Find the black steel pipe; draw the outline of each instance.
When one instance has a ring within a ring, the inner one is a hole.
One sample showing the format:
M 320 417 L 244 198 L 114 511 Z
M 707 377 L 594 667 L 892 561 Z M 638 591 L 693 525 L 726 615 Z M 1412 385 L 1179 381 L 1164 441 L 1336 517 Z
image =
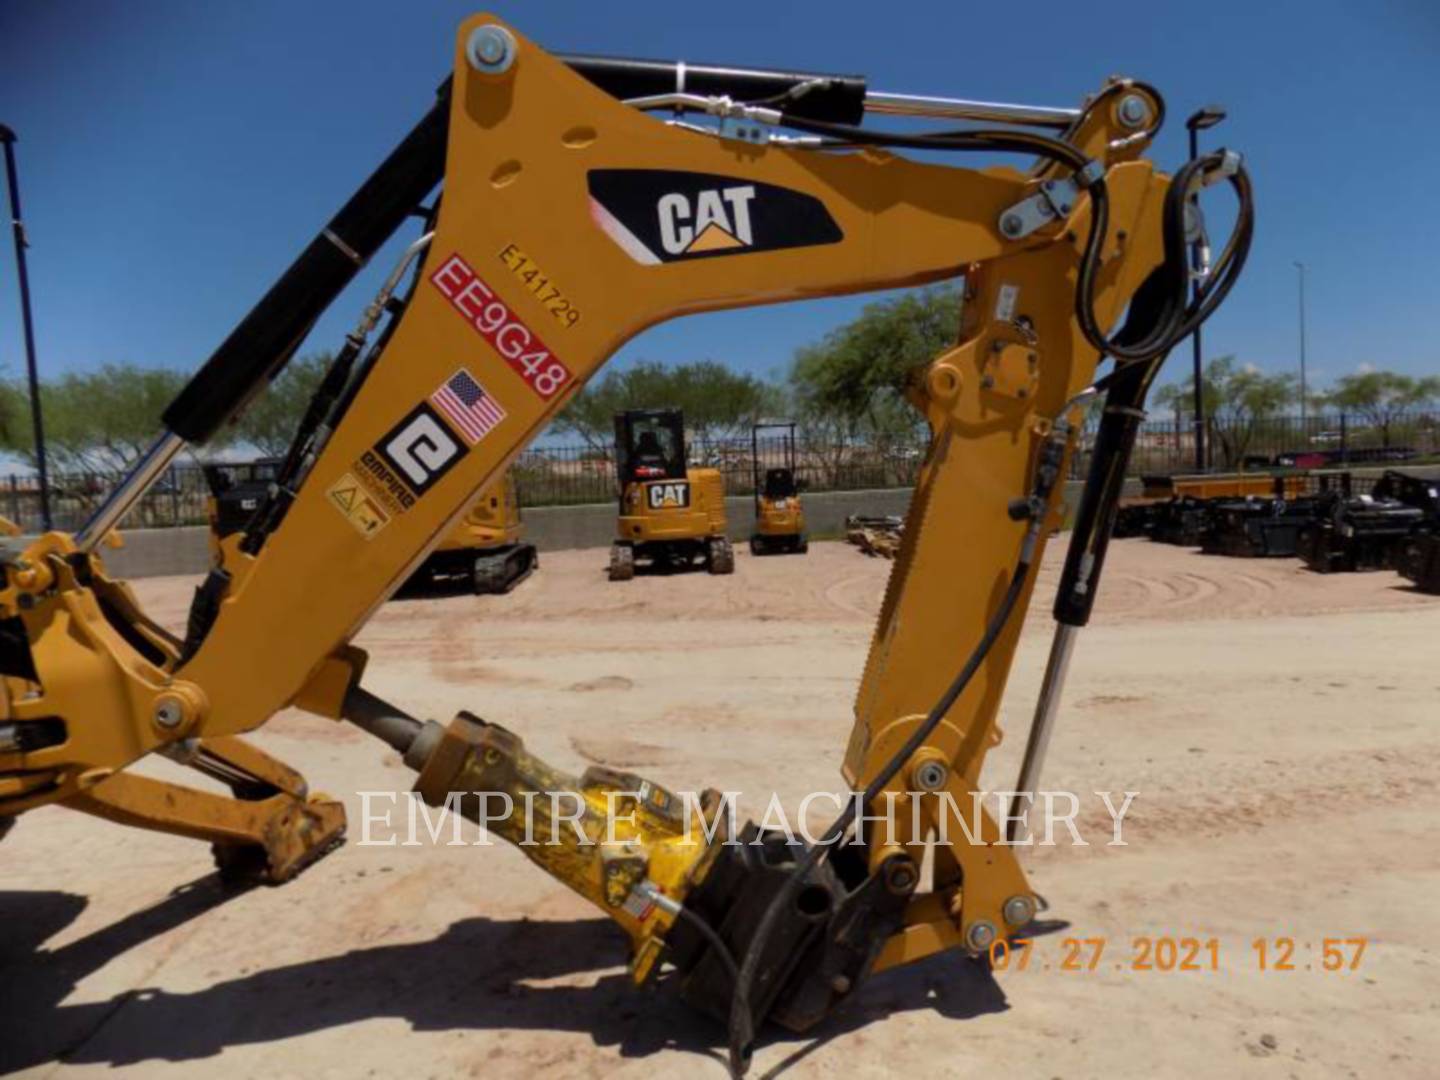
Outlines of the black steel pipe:
M 3 144 L 17 266 L 17 280 L 22 312 L 23 330 L 40 500 L 41 521 L 45 533 L 53 529 L 43 419 L 41 406 L 26 253 L 28 242 L 23 223 L 14 150 L 15 132 L 7 126 L 0 123 L 0 140 Z

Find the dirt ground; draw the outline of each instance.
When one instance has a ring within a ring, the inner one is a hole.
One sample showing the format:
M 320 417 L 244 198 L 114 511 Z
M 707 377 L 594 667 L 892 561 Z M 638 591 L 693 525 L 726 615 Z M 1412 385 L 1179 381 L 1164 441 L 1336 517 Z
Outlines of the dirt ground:
M 1029 970 L 988 975 L 952 954 L 874 977 L 849 1007 L 807 1038 L 768 1032 L 752 1076 L 1124 1076 L 1434 1076 L 1440 1052 L 1440 845 L 1436 845 L 1440 598 L 1417 595 L 1389 573 L 1320 577 L 1291 561 L 1226 560 L 1136 540 L 1115 544 L 1097 616 L 1079 645 L 1045 784 L 1088 794 L 1079 824 L 1093 846 L 1034 849 L 1021 857 L 1061 929 L 1038 940 Z M 719 1026 L 690 1012 L 663 988 L 636 993 L 624 979 L 621 937 L 606 920 L 507 847 L 344 847 L 283 888 L 225 894 L 214 881 L 205 847 L 46 808 L 21 819 L 0 850 L 0 1070 L 50 1076 L 722 1076 Z M 510 598 L 420 598 L 388 604 L 359 640 L 373 654 L 366 685 L 418 714 L 444 719 L 462 707 L 513 728 L 553 764 L 578 771 L 591 761 L 625 766 L 675 788 L 743 790 L 742 811 L 759 815 L 772 788 L 793 808 L 805 791 L 836 789 L 852 698 L 889 564 L 827 542 L 805 558 L 739 559 L 735 575 L 603 580 L 604 552 L 556 553 Z M 361 790 L 405 790 L 411 776 L 392 753 L 359 731 L 291 712 L 255 737 L 347 805 L 357 835 Z M 1024 733 L 1047 648 L 1055 565 L 1045 566 L 1001 722 Z M 1217 939 L 1218 971 L 1134 970 L 1135 937 Z M 189 581 L 140 581 L 141 596 L 163 620 L 182 620 Z M 1110 819 L 1091 791 L 1140 791 L 1126 821 L 1125 847 L 1105 846 Z M 1323 971 L 1324 938 L 1368 938 L 1357 970 Z M 1292 971 L 1260 970 L 1254 939 L 1293 938 Z M 1017 734 L 991 756 L 987 784 L 1009 787 L 1023 746 Z M 1078 946 L 1081 971 L 1064 971 L 1065 937 L 1104 939 L 1103 959 Z

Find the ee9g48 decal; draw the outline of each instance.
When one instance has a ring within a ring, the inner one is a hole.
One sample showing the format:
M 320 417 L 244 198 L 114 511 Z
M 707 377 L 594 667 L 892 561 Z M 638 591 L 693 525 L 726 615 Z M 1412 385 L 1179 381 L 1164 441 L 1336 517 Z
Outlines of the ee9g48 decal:
M 803 192 L 740 178 L 706 173 L 637 169 L 601 169 L 588 172 L 591 217 L 597 225 L 637 262 L 648 265 L 696 259 L 828 244 L 841 241 L 843 234 L 821 201 Z

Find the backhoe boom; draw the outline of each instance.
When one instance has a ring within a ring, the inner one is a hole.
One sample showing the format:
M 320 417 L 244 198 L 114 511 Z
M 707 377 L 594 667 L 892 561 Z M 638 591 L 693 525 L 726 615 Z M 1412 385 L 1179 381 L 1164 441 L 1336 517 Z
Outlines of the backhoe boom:
M 540 829 L 548 842 L 525 853 L 612 916 L 630 937 L 636 981 L 672 962 L 691 1001 L 729 1017 L 733 1068 L 740 1072 L 755 1024 L 767 1017 L 800 1029 L 817 1022 L 871 971 L 954 947 L 975 955 L 1022 929 L 1038 907 L 1000 821 L 984 814 L 973 838 L 954 826 L 934 849 L 933 883 L 919 880 L 926 839 L 977 792 L 1038 561 L 1063 515 L 1058 496 L 1082 406 L 1110 387 L 1109 417 L 1060 605 L 1064 622 L 1083 624 L 1103 556 L 1103 535 L 1144 393 L 1167 350 L 1216 307 L 1242 266 L 1250 231 L 1249 184 L 1235 154 L 1212 154 L 1165 177 L 1141 156 L 1164 115 L 1159 95 L 1145 84 L 1116 79 L 1076 109 L 1040 109 L 870 93 L 860 78 L 549 55 L 495 18 L 479 14 L 459 28 L 453 73 L 431 111 L 298 258 L 165 413 L 165 432 L 140 470 L 76 537 L 50 533 L 6 566 L 0 613 L 21 631 L 2 660 L 6 720 L 21 736 L 0 747 L 0 816 L 52 802 L 150 827 L 166 827 L 124 768 L 152 751 L 224 773 L 249 817 L 232 831 L 172 826 L 264 854 L 274 877 L 293 871 L 339 835 L 332 804 L 235 739 L 289 705 L 358 723 L 402 752 L 426 801 L 456 808 L 516 842 Z M 516 735 L 465 712 L 446 725 L 419 721 L 360 688 L 366 657 L 349 642 L 474 501 L 619 347 L 652 324 L 685 314 L 958 279 L 965 287 L 957 341 L 914 376 L 909 393 L 932 435 L 857 696 L 843 771 L 861 809 L 891 802 L 899 828 L 887 837 L 848 810 L 816 847 L 726 821 L 712 792 L 688 815 L 682 799 L 648 780 L 596 768 L 573 779 L 531 756 Z M 224 538 L 182 641 L 146 619 L 126 586 L 109 578 L 95 547 L 170 454 L 210 436 L 278 372 L 320 313 L 408 216 L 419 213 L 424 231 L 346 345 L 266 502 L 244 531 Z M 1184 205 L 1217 180 L 1228 180 L 1242 199 L 1236 238 L 1191 300 Z M 977 117 L 1010 127 L 900 134 L 859 126 L 866 113 Z M 967 169 L 909 159 L 903 149 L 1024 154 L 1032 167 Z M 535 808 L 558 790 L 574 794 L 574 815 Z M 513 811 L 497 814 L 474 792 L 504 794 Z M 1117 371 L 1097 384 L 1097 363 L 1109 352 Z M 443 200 L 422 206 L 443 178 Z

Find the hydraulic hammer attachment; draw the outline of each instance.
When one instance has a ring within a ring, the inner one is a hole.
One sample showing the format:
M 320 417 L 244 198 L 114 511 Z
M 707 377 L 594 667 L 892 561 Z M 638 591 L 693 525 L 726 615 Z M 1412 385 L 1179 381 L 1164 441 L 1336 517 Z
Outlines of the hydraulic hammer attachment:
M 458 30 L 453 72 L 432 108 L 226 339 L 163 416 L 165 430 L 76 535 L 49 533 L 0 566 L 0 819 L 48 803 L 215 842 L 222 865 L 281 881 L 327 849 L 344 827 L 340 805 L 308 794 L 300 776 L 235 739 L 290 705 L 355 723 L 402 753 L 423 800 L 477 821 L 607 913 L 631 939 L 631 977 L 642 984 L 668 960 L 687 999 L 727 1018 L 731 1072 L 740 1076 L 764 1020 L 804 1030 L 853 992 L 866 974 L 947 950 L 977 958 L 1024 930 L 1039 907 L 1004 827 L 979 801 L 985 758 L 1001 741 L 1000 708 L 1046 541 L 1061 526 L 1060 485 L 1078 440 L 1079 410 L 1104 393 L 1101 424 L 1056 603 L 1057 640 L 1015 801 L 1022 814 L 1038 784 L 1073 638 L 1088 620 L 1144 402 L 1164 356 L 1224 302 L 1247 258 L 1254 221 L 1251 183 L 1238 154 L 1220 149 L 1163 174 L 1143 155 L 1164 120 L 1164 100 L 1147 83 L 1113 78 L 1073 110 L 874 93 L 857 77 L 550 55 L 489 15 L 479 14 Z M 463 712 L 447 726 L 415 719 L 358 688 L 365 656 L 350 644 L 363 625 L 625 341 L 673 316 L 933 283 L 964 276 L 964 294 L 952 343 L 905 383 L 930 436 L 855 702 L 841 775 L 854 795 L 813 845 L 737 822 L 714 790 L 686 800 L 635 775 L 598 767 L 570 777 L 537 759 L 513 733 Z M 364 263 L 418 210 L 425 224 L 327 373 L 264 506 L 220 551 L 181 639 L 147 616 L 127 588 L 107 576 L 96 547 L 185 445 L 207 440 L 271 379 Z M 1238 199 L 1232 233 L 1199 281 L 1189 254 L 1206 241 L 1197 198 L 1224 182 Z M 123 772 L 158 752 L 228 784 L 230 799 Z M 946 166 L 902 152 L 1019 155 L 1026 168 Z M 947 120 L 935 129 L 860 127 L 868 113 Z M 955 118 L 1002 126 L 950 129 Z
M 905 909 L 920 879 L 917 865 L 903 852 L 885 859 L 878 872 L 870 872 L 863 843 L 841 847 L 827 860 L 807 868 L 800 866 L 808 846 L 781 833 L 747 823 L 735 843 L 725 845 L 705 879 L 686 898 L 686 907 L 712 926 L 736 957 L 748 954 L 766 910 L 798 870 L 804 882 L 780 913 L 777 928 L 758 944 L 762 951 L 749 1002 L 753 1017 L 771 1020 L 794 1032 L 807 1031 L 847 998 L 872 969 L 883 945 L 903 927 Z M 680 922 L 671 938 L 671 959 L 684 975 L 682 995 L 693 1006 L 723 1020 L 729 1017 L 735 992 L 735 973 L 728 968 L 724 954 L 689 921 Z
M 736 987 L 735 957 L 751 949 L 765 913 L 799 871 L 804 881 L 780 912 L 776 927 L 759 944 L 763 955 L 750 997 L 753 1014 L 800 1032 L 820 1021 L 869 974 L 885 942 L 902 928 L 905 908 L 919 881 L 919 868 L 908 853 L 896 852 L 871 869 L 864 843 L 843 844 L 825 861 L 803 868 L 808 845 L 749 823 L 736 830 L 733 811 L 712 788 L 689 801 L 633 774 L 593 766 L 577 778 L 555 769 L 527 751 L 518 735 L 462 711 L 447 727 L 416 721 L 358 688 L 346 700 L 346 716 L 404 753 L 406 763 L 420 772 L 414 789 L 427 804 L 455 811 L 520 848 L 537 865 L 609 914 L 631 937 L 630 975 L 638 985 L 652 977 L 662 956 L 678 968 L 685 1000 L 719 1018 L 727 1017 Z
M 711 844 L 720 827 L 721 794 L 711 789 L 688 801 L 636 775 L 596 765 L 578 777 L 559 771 L 527 751 L 520 736 L 463 711 L 447 726 L 413 719 L 364 691 L 353 688 L 345 702 L 345 717 L 391 744 L 419 774 L 414 789 L 425 802 L 460 814 L 513 844 L 542 869 L 609 914 L 631 938 L 630 976 L 640 985 L 653 974 L 679 910 L 679 902 L 708 869 L 719 847 Z

